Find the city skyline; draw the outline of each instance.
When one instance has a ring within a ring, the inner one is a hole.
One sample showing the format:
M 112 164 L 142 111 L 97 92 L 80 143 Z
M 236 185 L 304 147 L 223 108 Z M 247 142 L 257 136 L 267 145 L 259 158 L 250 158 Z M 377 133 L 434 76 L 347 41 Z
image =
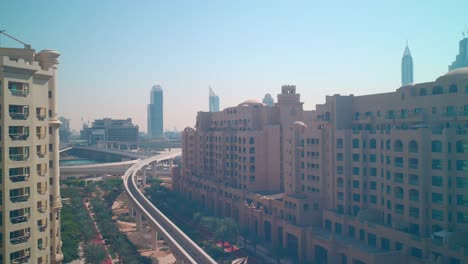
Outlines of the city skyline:
M 131 116 L 143 131 L 147 131 L 145 106 L 139 102 L 148 100 L 147 87 L 158 82 L 165 88 L 166 106 L 165 127 L 176 127 L 180 130 L 187 126 L 192 126 L 197 112 L 206 110 L 205 88 L 207 84 L 213 84 L 224 98 L 223 105 L 231 106 L 250 98 L 262 99 L 265 93 L 274 93 L 274 88 L 284 83 L 292 83 L 300 87 L 307 108 L 311 109 L 326 95 L 339 94 L 366 94 L 395 91 L 400 85 L 400 68 L 401 52 L 407 38 L 417 62 L 415 83 L 429 81 L 447 72 L 447 68 L 458 53 L 458 43 L 467 18 L 463 11 L 464 1 L 454 1 L 424 5 L 419 2 L 398 2 L 382 4 L 370 2 L 354 3 L 343 3 L 339 9 L 330 4 L 298 2 L 292 3 L 264 2 L 216 3 L 210 1 L 196 4 L 188 2 L 176 3 L 155 2 L 132 5 L 122 2 L 38 3 L 31 1 L 26 4 L 10 2 L 4 5 L 8 11 L 0 19 L 2 29 L 39 49 L 53 47 L 65 54 L 61 62 L 59 114 L 71 119 L 71 128 L 77 130 L 82 126 L 81 120 L 91 120 L 103 117 L 121 118 L 128 117 L 128 109 L 132 109 Z M 38 23 L 29 15 L 39 11 L 48 19 Z M 2 36 L 1 46 L 18 46 Z M 26 15 L 19 21 L 14 15 L 20 11 Z M 367 74 L 362 74 L 362 67 L 366 67 Z M 178 111 L 168 111 L 169 105 Z

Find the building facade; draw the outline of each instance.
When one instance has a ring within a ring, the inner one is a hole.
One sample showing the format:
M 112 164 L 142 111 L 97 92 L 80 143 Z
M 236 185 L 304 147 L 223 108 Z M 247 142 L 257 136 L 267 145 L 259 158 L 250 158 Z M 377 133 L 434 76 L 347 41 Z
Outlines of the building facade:
M 71 130 L 70 125 L 70 119 L 68 119 L 64 117 L 59 117 L 59 121 L 61 122 L 61 127 L 60 125 L 59 132 L 60 144 L 64 146 L 67 145 L 70 141 Z
M 402 59 L 402 86 L 413 84 L 413 60 L 408 46 L 406 46 L 405 49 Z
M 156 85 L 152 87 L 150 94 L 150 104 L 148 104 L 147 113 L 148 123 L 147 121 L 148 129 L 148 136 L 152 139 L 163 138 L 163 91 L 160 85 Z
M 63 257 L 61 250 L 60 217 L 61 204 L 59 178 L 59 132 L 60 122 L 57 115 L 57 70 L 59 53 L 52 50 L 44 50 L 38 53 L 26 46 L 26 49 L 0 48 L 0 95 L 1 115 L 0 119 L 1 129 L 1 162 L 0 175 L 2 175 L 0 194 L 1 222 L 1 244 L 0 259 L 1 263 L 62 263 Z
M 459 43 L 459 53 L 456 57 L 455 61 L 450 65 L 449 66 L 449 71 L 451 71 L 459 68 L 468 67 L 468 38 L 464 37 Z
M 219 96 L 215 94 L 211 87 L 209 87 L 209 112 L 219 112 L 220 107 L 219 102 Z
M 298 264 L 310 260 L 319 263 L 367 264 L 388 263 L 468 263 L 468 138 L 468 67 L 447 73 L 433 82 L 404 86 L 393 92 L 361 96 L 327 96 L 325 102 L 312 111 L 305 111 L 294 86 L 283 86 L 277 102 L 272 108 L 252 100 L 216 113 L 198 113 L 196 127 L 184 129 L 182 167 L 181 173 L 174 178 L 174 188 L 191 199 L 198 201 L 217 216 L 230 217 L 259 237 L 263 245 L 273 249 L 284 248 L 288 256 Z
M 81 139 L 87 140 L 89 145 L 104 144 L 123 143 L 127 143 L 134 144 L 138 142 L 138 131 L 139 129 L 137 125 L 133 124 L 131 118 L 125 119 L 117 119 L 105 118 L 103 119 L 97 119 L 93 121 L 91 126 L 84 124 L 82 131 L 80 131 L 81 135 Z

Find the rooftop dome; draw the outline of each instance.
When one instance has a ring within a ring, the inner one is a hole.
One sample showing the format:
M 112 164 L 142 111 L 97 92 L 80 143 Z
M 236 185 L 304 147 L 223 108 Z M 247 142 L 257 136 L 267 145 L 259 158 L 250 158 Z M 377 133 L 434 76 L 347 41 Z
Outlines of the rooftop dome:
M 253 99 L 248 99 L 250 100 L 247 100 L 239 104 L 238 106 L 263 106 L 264 104 L 257 100 Z
M 450 71 L 444 75 L 438 78 L 437 80 L 449 78 L 468 78 L 468 67 L 463 67 L 465 68 L 460 68 Z

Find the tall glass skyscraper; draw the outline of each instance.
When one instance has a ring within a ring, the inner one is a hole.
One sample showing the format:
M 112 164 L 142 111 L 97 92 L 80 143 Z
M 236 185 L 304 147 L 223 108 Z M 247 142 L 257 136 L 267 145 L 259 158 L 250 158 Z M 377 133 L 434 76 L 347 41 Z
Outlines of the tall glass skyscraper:
M 402 86 L 413 84 L 413 62 L 411 54 L 409 49 L 407 45 L 406 46 L 402 60 Z
M 219 112 L 219 96 L 215 94 L 211 87 L 209 87 L 209 112 Z
M 459 68 L 468 67 L 468 37 L 464 37 L 459 43 L 459 53 L 456 57 L 455 61 L 450 65 L 449 66 L 449 71 L 454 70 Z
M 159 138 L 163 137 L 163 91 L 160 85 L 154 85 L 151 90 L 150 95 L 150 104 L 148 104 L 147 114 L 148 122 L 148 133 L 149 137 L 153 139 L 155 138 Z

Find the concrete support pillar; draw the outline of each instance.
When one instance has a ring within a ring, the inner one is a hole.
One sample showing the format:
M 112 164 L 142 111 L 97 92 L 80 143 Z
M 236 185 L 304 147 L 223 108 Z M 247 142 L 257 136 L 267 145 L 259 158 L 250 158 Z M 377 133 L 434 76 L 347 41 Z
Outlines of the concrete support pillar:
M 151 228 L 152 234 L 152 247 L 155 251 L 156 250 L 158 249 L 158 233 L 156 228 L 154 227 Z
M 147 167 L 145 166 L 141 169 L 143 169 L 143 186 L 146 186 L 147 180 Z
M 136 212 L 136 231 L 142 231 L 142 214 L 140 212 Z
M 127 203 L 129 204 L 127 206 L 130 218 L 131 217 L 133 217 L 133 206 L 129 200 L 128 201 Z M 129 197 L 128 199 L 130 199 Z
M 152 164 L 153 172 L 152 173 L 154 177 L 157 177 L 156 172 L 157 172 L 157 168 L 158 164 L 156 163 L 155 165 L 154 163 Z

